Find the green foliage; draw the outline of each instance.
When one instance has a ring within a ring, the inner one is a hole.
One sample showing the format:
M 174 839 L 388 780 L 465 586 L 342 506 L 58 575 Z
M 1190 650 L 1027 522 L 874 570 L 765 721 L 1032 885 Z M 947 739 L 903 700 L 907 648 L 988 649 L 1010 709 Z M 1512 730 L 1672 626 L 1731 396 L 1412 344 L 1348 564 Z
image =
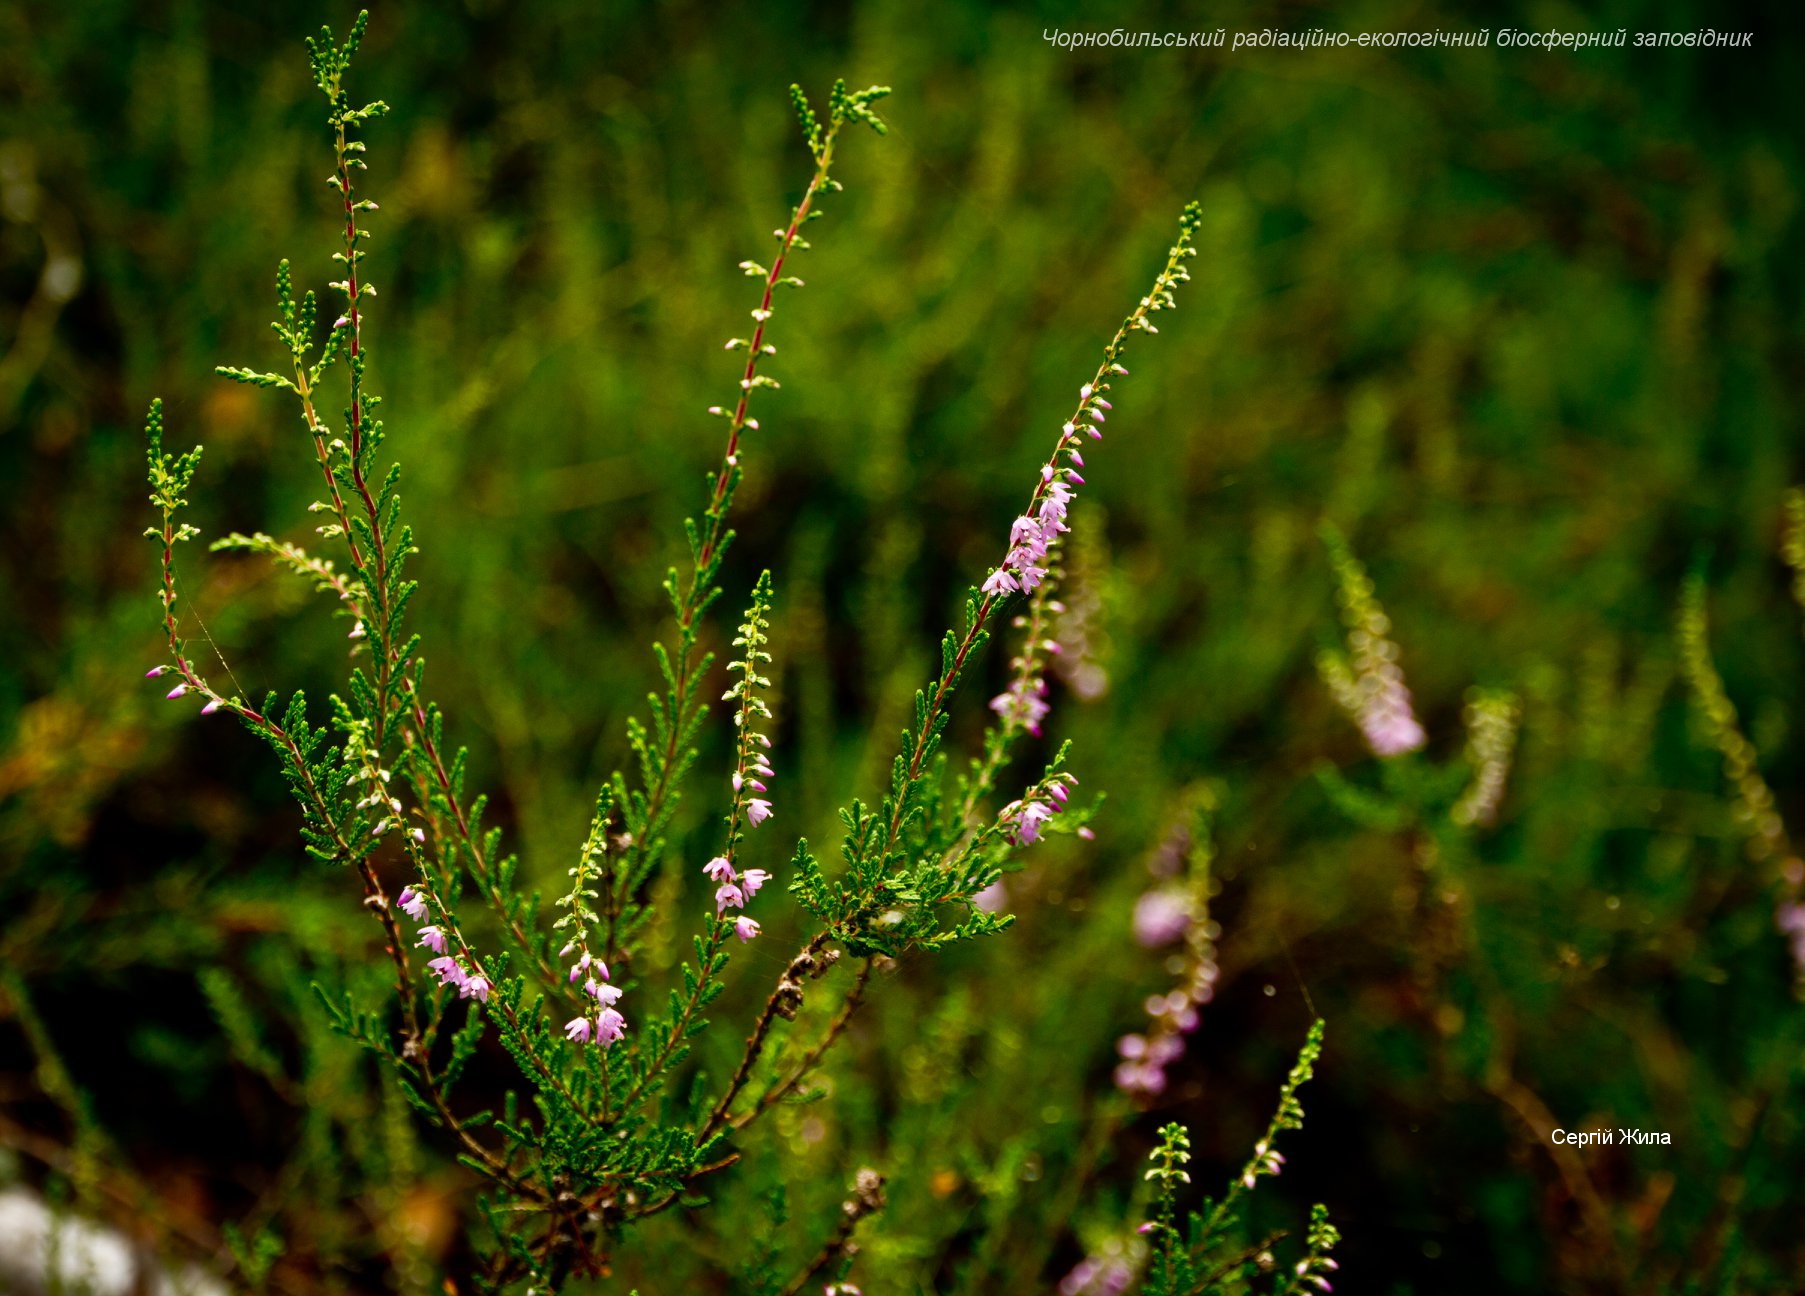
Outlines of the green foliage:
M 1263 1178 L 1277 1176 L 1284 1159 L 1275 1149 L 1279 1134 L 1303 1128 L 1304 1113 L 1297 1091 L 1311 1079 L 1322 1048 L 1323 1022 L 1315 1021 L 1281 1090 L 1277 1110 L 1241 1173 L 1219 1199 L 1188 1213 L 1181 1225 L 1177 1203 L 1179 1192 L 1192 1181 L 1184 1167 L 1191 1162 L 1191 1144 L 1183 1125 L 1169 1123 L 1159 1131 L 1160 1141 L 1149 1156 L 1153 1166 L 1144 1173 L 1156 1192 L 1153 1216 L 1143 1231 L 1150 1237 L 1152 1252 L 1143 1289 L 1150 1296 L 1218 1296 L 1255 1290 L 1254 1283 L 1273 1267 L 1272 1246 L 1283 1234 L 1270 1235 L 1249 1245 L 1242 1226 L 1243 1200 Z M 1339 1240 L 1339 1233 L 1329 1224 L 1326 1206 L 1313 1206 L 1304 1255 L 1271 1290 L 1284 1293 L 1318 1289 L 1311 1279 L 1336 1266 L 1327 1255 Z
M 1032 785 L 1068 738 L 1097 840 L 1057 836 L 1005 867 L 1007 936 L 873 964 L 865 1001 L 806 1078 L 725 1143 L 689 1199 L 607 1235 L 612 1279 L 568 1276 L 559 1291 L 718 1289 L 768 1257 L 780 1292 L 831 1233 L 852 1166 L 884 1166 L 890 1205 L 860 1229 L 857 1284 L 881 1292 L 1053 1290 L 1083 1253 L 1134 1258 L 1144 1156 L 1168 1120 L 1186 1124 L 1201 1185 L 1241 1167 L 1310 996 L 1335 1039 L 1291 1167 L 1246 1201 L 1249 1244 L 1282 1227 L 1275 1286 L 1300 1252 L 1310 1200 L 1332 1206 L 1351 1284 L 1410 1291 L 1792 1290 L 1800 1093 L 1784 854 L 1762 862 L 1684 662 L 1674 619 L 1692 554 L 1708 551 L 1709 661 L 1784 824 L 1797 818 L 1801 656 L 1789 505 L 1799 384 L 1798 47 L 1783 22 L 1746 52 L 1063 50 L 1005 9 L 868 3 L 848 22 L 782 4 L 709 17 L 547 4 L 508 10 L 430 7 L 379 15 L 341 89 L 376 74 L 389 101 L 353 198 L 381 197 L 363 381 L 391 395 L 371 495 L 398 456 L 417 579 L 398 637 L 424 636 L 387 764 L 426 862 L 392 829 L 366 858 L 386 893 L 430 877 L 486 968 L 499 952 L 567 1055 L 562 909 L 601 785 L 644 791 L 622 726 L 646 710 L 645 640 L 677 641 L 659 581 L 694 564 L 676 529 L 731 422 L 760 292 L 732 269 L 799 200 L 814 161 L 783 86 L 891 83 L 882 148 L 836 148 L 828 239 L 779 275 L 754 411 L 716 587 L 745 592 L 770 567 L 779 814 L 746 860 L 778 874 L 684 1050 L 637 1109 L 636 1124 L 705 1122 L 813 916 L 784 894 L 796 837 L 819 851 L 818 887 L 842 882 L 840 807 L 880 801 L 939 631 L 962 618 L 1116 304 L 1136 301 L 1177 209 L 1199 197 L 1197 281 L 1092 449 L 1054 625 L 1078 611 L 1078 547 L 1090 536 L 1106 679 L 1082 689 L 1053 661 L 1046 738 L 1020 733 L 967 816 L 963 781 L 1026 636 L 996 616 L 953 701 L 920 821 L 957 838 Z M 404 1043 L 387 928 L 357 906 L 361 878 L 296 849 L 297 810 L 261 738 L 133 679 L 147 653 L 134 426 L 154 390 L 179 442 L 208 448 L 176 524 L 276 541 L 185 563 L 176 606 L 189 664 L 232 706 L 302 692 L 332 748 L 351 665 L 377 677 L 371 625 L 342 598 L 354 574 L 296 393 L 214 380 L 217 360 L 297 381 L 264 301 L 274 255 L 293 257 L 293 308 L 337 242 L 343 195 L 314 164 L 289 14 L 101 3 L 0 9 L 0 464 L 11 487 L 0 560 L 11 615 L 0 629 L 0 955 L 109 1144 L 61 1211 L 115 1221 L 241 1286 L 218 1225 L 283 1239 L 270 1289 L 433 1292 L 496 1242 L 437 1098 L 491 1150 L 560 1098 L 517 1066 L 486 1009 L 416 975 L 435 1083 L 403 1091 L 392 1062 L 333 1032 L 309 982 Z M 1129 931 L 1144 858 L 1196 780 L 1220 782 L 1217 997 L 1153 1111 L 1112 1091 L 1115 1041 L 1173 976 Z M 732 619 L 708 614 L 698 635 L 706 710 L 679 800 L 636 867 L 623 1007 L 642 1050 L 713 911 L 698 866 L 719 851 L 733 730 L 719 719 Z M 1414 756 L 1375 759 L 1312 670 L 1316 649 L 1341 638 L 1316 528 L 1339 525 L 1382 597 L 1427 742 Z M 77 1119 L 45 1093 L 23 1019 L 0 1004 L 6 1146 L 30 1189 L 77 1172 Z M 863 959 L 798 976 L 727 1119 L 753 1111 L 834 1028 Z M 1519 728 L 1495 818 L 1473 817 L 1475 688 L 1515 694 Z M 343 296 L 306 334 L 326 443 L 350 440 Z M 268 1054 L 310 1089 L 277 1089 L 230 1044 L 198 975 L 229 974 Z M 1672 1130 L 1675 1145 L 1559 1156 L 1542 1121 Z M 1612 21 L 1652 29 L 1709 22 L 1634 2 Z M 1392 2 L 1361 17 L 1377 30 L 1439 21 Z M 599 838 L 626 889 L 626 809 Z M 423 816 L 406 735 L 432 737 Z M 791 1212 L 767 1249 L 762 1204 L 780 1187 Z M 1377 811 L 1343 814 L 1316 769 Z M 559 1074 L 593 1107 L 600 1083 L 576 1064 Z M 1160 30 L 1144 4 L 1110 22 Z M 504 1231 L 524 1215 L 488 1191 Z M 719 423 L 699 411 L 734 382 Z

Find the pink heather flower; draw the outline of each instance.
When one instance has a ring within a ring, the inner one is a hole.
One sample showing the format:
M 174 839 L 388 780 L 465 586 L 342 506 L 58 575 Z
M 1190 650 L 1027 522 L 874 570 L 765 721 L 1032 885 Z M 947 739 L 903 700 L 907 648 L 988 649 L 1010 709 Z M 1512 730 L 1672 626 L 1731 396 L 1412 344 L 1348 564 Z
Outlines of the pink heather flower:
M 1013 574 L 1005 568 L 998 567 L 983 584 L 981 592 L 992 597 L 1016 592 L 1019 588 Z M 177 695 L 172 693 L 172 697 Z
M 424 844 L 426 839 L 426 834 L 423 828 L 416 827 L 411 831 L 409 835 L 416 844 Z
M 588 1017 L 577 1017 L 566 1023 L 564 1029 L 568 1039 L 580 1043 L 588 1043 L 592 1036 L 593 1026 Z
M 617 1010 L 611 1007 L 606 1007 L 601 1010 L 596 1021 L 595 1032 L 596 1042 L 604 1047 L 608 1046 L 624 1037 L 626 1024 L 624 1016 Z
M 1134 911 L 1133 924 L 1135 938 L 1144 948 L 1155 948 L 1172 943 L 1184 935 L 1191 922 L 1190 902 L 1184 891 L 1174 888 L 1162 888 L 1145 892 L 1137 901 Z
M 611 985 L 591 980 L 585 984 L 584 991 L 605 1007 L 611 1006 L 622 997 L 623 991 L 619 988 Z
M 750 869 L 745 872 L 740 880 L 745 895 L 749 900 L 772 877 L 767 871 L 759 869 Z
M 1133 1281 L 1134 1269 L 1119 1252 L 1120 1244 L 1113 1244 L 1107 1253 L 1087 1256 L 1062 1279 L 1057 1289 L 1061 1296 L 1120 1296 Z
M 1805 905 L 1790 900 L 1776 907 L 1775 918 L 1777 929 L 1788 938 L 1792 957 L 1796 966 L 1805 967 Z
M 1047 551 L 1048 541 L 1037 524 L 1032 534 L 1007 552 L 1004 564 L 1015 571 L 1044 559 Z
M 414 890 L 410 885 L 403 889 L 398 898 L 399 907 L 413 920 L 420 923 L 426 916 L 427 910 L 425 898 L 421 893 Z
M 165 665 L 159 665 L 145 672 L 145 679 L 157 678 L 168 672 L 169 667 Z
M 420 928 L 420 940 L 417 946 L 429 948 L 438 954 L 444 954 L 446 949 L 446 935 L 442 929 L 434 924 Z
M 703 871 L 711 880 L 723 884 L 734 882 L 736 878 L 736 873 L 730 861 L 725 856 L 717 856 L 704 865 Z
M 460 998 L 475 998 L 481 1002 L 486 1002 L 491 989 L 491 984 L 488 979 L 480 975 L 471 975 L 465 979 L 460 988 Z
M 201 715 L 208 715 L 213 714 L 219 711 L 223 704 L 221 700 L 217 698 L 212 698 L 204 704 L 201 710 Z
M 180 698 L 188 691 L 188 687 L 186 683 L 179 683 L 166 694 L 166 700 L 174 700 Z
M 1050 704 L 1045 700 L 1048 690 L 1044 679 L 1018 680 L 1012 682 L 1008 689 L 991 700 L 989 707 L 1005 722 L 1019 723 L 1036 737 L 1041 736 L 1041 723 L 1050 710 Z
M 733 884 L 724 884 L 717 889 L 715 896 L 717 903 L 717 915 L 721 914 L 728 908 L 743 908 L 745 903 L 744 895 L 738 886 Z
M 746 807 L 746 814 L 749 825 L 755 827 L 771 816 L 772 812 L 771 802 L 764 799 L 755 798 L 748 801 Z
M 760 935 L 760 926 L 758 922 L 743 915 L 735 920 L 734 928 L 736 936 L 744 943 Z
M 1167 1081 L 1163 1069 L 1154 1065 L 1132 1062 L 1124 1062 L 1115 1068 L 1114 1077 L 1117 1087 L 1128 1093 L 1152 1096 L 1164 1091 Z
M 1004 880 L 1000 878 L 974 894 L 972 898 L 973 905 L 982 912 L 991 913 L 1001 912 L 1008 903 L 1008 895 Z
M 1419 749 L 1426 741 L 1426 733 L 1413 714 L 1409 691 L 1398 674 L 1385 677 L 1374 691 L 1360 718 L 1360 725 L 1374 753 L 1381 757 L 1391 757 Z
M 590 967 L 595 960 L 589 953 L 585 952 L 572 967 L 569 976 L 570 983 L 574 984 Z M 602 975 L 605 979 L 607 974 L 604 969 Z M 566 945 L 567 952 L 573 947 Z
M 438 976 L 443 985 L 462 985 L 466 975 L 461 966 L 455 959 L 447 956 L 434 959 L 427 964 L 428 969 Z
M 1016 833 L 1017 844 L 1030 844 L 1040 839 L 1040 825 L 1050 818 L 1054 812 L 1051 807 L 1040 801 L 1029 801 L 1020 809 Z
M 1056 782 L 1049 788 L 1049 794 L 1052 798 L 1063 806 L 1069 796 L 1064 782 Z

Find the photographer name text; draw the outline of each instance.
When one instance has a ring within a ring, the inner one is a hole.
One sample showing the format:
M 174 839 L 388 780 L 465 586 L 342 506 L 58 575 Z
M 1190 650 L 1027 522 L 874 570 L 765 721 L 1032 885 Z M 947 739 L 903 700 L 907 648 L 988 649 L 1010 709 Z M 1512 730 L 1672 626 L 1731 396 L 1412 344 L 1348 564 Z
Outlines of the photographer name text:
M 1671 1133 L 1630 1129 L 1573 1131 L 1557 1129 L 1552 1132 L 1551 1140 L 1554 1144 L 1581 1147 L 1623 1145 L 1672 1145 Z

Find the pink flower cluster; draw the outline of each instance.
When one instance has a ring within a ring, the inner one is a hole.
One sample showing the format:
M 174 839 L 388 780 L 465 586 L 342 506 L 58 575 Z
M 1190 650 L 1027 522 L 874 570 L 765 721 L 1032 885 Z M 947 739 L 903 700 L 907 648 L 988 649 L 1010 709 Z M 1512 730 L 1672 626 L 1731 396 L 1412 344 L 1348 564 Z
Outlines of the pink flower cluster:
M 1132 1283 L 1145 1257 L 1146 1243 L 1136 1237 L 1128 1240 L 1112 1239 L 1099 1251 L 1085 1256 L 1060 1282 L 1058 1288 L 1059 1296 L 1120 1296 Z
M 626 1030 L 626 1020 L 615 1006 L 622 996 L 622 990 L 608 983 L 610 975 L 606 963 L 582 949 L 569 971 L 570 984 L 583 979 L 583 993 L 597 1004 L 593 1018 L 587 1011 L 566 1023 L 564 1028 L 568 1039 L 578 1043 L 594 1042 L 605 1049 L 623 1038 Z M 580 951 L 575 942 L 565 945 L 560 952 L 560 959 Z
M 466 966 L 464 957 L 447 953 L 449 933 L 446 924 L 423 924 L 419 930 L 418 947 L 427 948 L 437 956 L 426 965 L 440 980 L 441 985 L 457 988 L 460 998 L 471 998 L 486 1003 L 493 986 L 475 965 Z M 403 888 L 398 899 L 399 906 L 415 923 L 423 923 L 429 915 L 427 893 L 411 885 Z
M 1776 925 L 1781 934 L 1787 937 L 1792 957 L 1796 966 L 1805 970 L 1805 905 L 1795 901 L 1784 901 L 1776 909 Z
M 1007 726 L 1023 728 L 1038 739 L 1042 734 L 1042 723 L 1049 712 L 1048 687 L 1043 675 L 1036 669 L 1017 674 L 1005 691 L 992 699 L 989 706 Z M 1057 651 L 1058 645 L 1049 639 L 1046 643 L 1050 650 Z M 1021 664 L 1023 659 L 1018 657 L 1012 666 Z M 1032 649 L 1024 648 L 1024 656 Z
M 999 814 L 999 821 L 1013 825 L 1016 843 L 1020 845 L 1032 844 L 1040 839 L 1042 826 L 1063 808 L 1068 798 L 1068 785 L 1075 786 L 1078 780 L 1070 773 L 1060 773 L 1053 776 L 1042 789 L 1031 791 L 1029 795 L 1005 806 Z M 1088 838 L 1091 834 L 1088 828 L 1079 828 L 1079 834 Z
M 1158 948 L 1172 943 L 1185 935 L 1193 921 L 1189 893 L 1183 887 L 1167 886 L 1151 889 L 1140 896 L 1134 909 L 1133 926 L 1136 941 L 1144 948 Z
M 1158 881 L 1137 900 L 1133 924 L 1136 941 L 1145 948 L 1159 948 L 1183 940 L 1185 947 L 1180 981 L 1167 992 L 1149 996 L 1143 1005 L 1150 1021 L 1144 1032 L 1125 1035 L 1117 1041 L 1120 1060 L 1113 1078 L 1123 1092 L 1143 1098 L 1159 1094 L 1167 1087 L 1167 1069 L 1184 1054 L 1186 1038 L 1198 1028 L 1200 1007 L 1212 999 L 1219 974 L 1214 945 L 1216 926 L 1207 916 L 1206 878 L 1201 875 L 1181 879 L 1178 874 L 1193 842 L 1190 828 L 1181 826 L 1170 834 L 1148 861 L 1148 869 Z
M 1390 622 L 1376 597 L 1372 580 L 1336 531 L 1328 539 L 1340 587 L 1338 594 L 1353 664 L 1337 653 L 1325 653 L 1319 660 L 1319 669 L 1339 703 L 1360 728 L 1372 752 L 1382 758 L 1396 757 L 1423 747 L 1427 737 L 1415 714 L 1399 661 L 1399 647 L 1389 638 Z
M 766 752 L 770 746 L 770 738 L 760 733 L 749 733 L 748 738 L 765 750 L 749 750 L 747 772 L 743 774 L 737 770 L 732 776 L 732 789 L 737 796 L 745 787 L 762 794 L 769 790 L 762 780 L 776 777 Z M 756 827 L 772 815 L 772 803 L 767 799 L 755 797 L 744 801 L 744 809 L 749 827 Z
M 1118 1039 L 1117 1050 L 1122 1060 L 1114 1072 L 1116 1085 L 1125 1092 L 1141 1096 L 1151 1096 L 1163 1092 L 1167 1084 L 1166 1069 L 1185 1053 L 1184 1037 L 1194 1031 L 1199 1023 L 1198 1006 L 1213 994 L 1213 987 L 1206 981 L 1148 997 L 1144 1006 L 1152 1021 L 1144 1034 L 1129 1034 Z
M 1050 710 L 1045 669 L 1046 661 L 1062 652 L 1060 643 L 1043 632 L 1044 611 L 1060 611 L 1063 606 L 1057 600 L 1047 599 L 1043 598 L 1031 604 L 1029 615 L 1015 617 L 1013 625 L 1026 631 L 1020 652 L 1011 659 L 1009 666 L 1011 681 L 1004 691 L 990 701 L 989 707 L 999 718 L 1006 732 L 1025 730 L 1036 738 L 1043 736 L 1042 725 Z
M 715 895 L 718 917 L 730 909 L 743 909 L 747 903 L 770 878 L 771 874 L 761 869 L 748 869 L 738 873 L 728 857 L 717 856 L 704 865 L 703 872 L 718 885 Z M 743 943 L 759 935 L 760 925 L 754 920 L 742 914 L 734 920 L 734 932 Z
M 1103 411 L 1113 408 L 1097 388 L 1088 383 L 1080 390 L 1080 403 L 1073 419 L 1064 424 L 1053 455 L 1041 471 L 1041 480 L 1028 511 L 1012 523 L 1010 546 L 1002 565 L 993 570 L 982 586 L 983 594 L 995 598 L 1019 592 L 1030 593 L 1048 576 L 1044 563 L 1049 549 L 1069 527 L 1066 522 L 1075 487 L 1085 483 L 1078 471 L 1083 465 L 1078 432 L 1081 426 L 1095 439 L 1101 439 L 1101 425 L 1107 420 Z M 1128 371 L 1120 365 L 1111 364 L 1108 373 L 1126 375 Z

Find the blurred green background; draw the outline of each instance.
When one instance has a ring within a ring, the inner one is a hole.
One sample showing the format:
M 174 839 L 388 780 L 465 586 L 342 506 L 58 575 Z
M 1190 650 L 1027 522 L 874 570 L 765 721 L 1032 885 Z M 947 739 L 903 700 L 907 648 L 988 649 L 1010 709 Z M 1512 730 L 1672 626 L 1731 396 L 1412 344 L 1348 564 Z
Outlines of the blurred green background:
M 1798 813 L 1805 650 L 1778 556 L 1782 492 L 1801 478 L 1801 13 L 1674 3 L 1501 5 L 1493 26 L 1756 31 L 1749 51 L 1057 51 L 1046 29 L 1463 28 L 1472 20 L 1436 3 L 1076 6 L 498 3 L 378 6 L 351 91 L 395 108 L 370 130 L 372 365 L 416 538 L 428 675 L 530 875 L 555 886 L 651 680 L 662 571 L 677 558 L 739 369 L 720 349 L 755 300 L 736 263 L 761 256 L 808 174 L 785 87 L 889 83 L 889 138 L 852 137 L 786 306 L 725 580 L 733 608 L 761 565 L 778 574 L 779 828 L 829 845 L 844 801 L 873 793 L 966 584 L 981 579 L 1100 346 L 1152 278 L 1186 199 L 1205 206 L 1193 281 L 1158 336 L 1137 342 L 1086 492 L 1084 564 L 1107 689 L 1089 700 L 1056 683 L 1048 742 L 1075 739 L 1074 770 L 1108 797 L 1095 844 L 1060 839 L 1011 882 L 1012 932 L 885 975 L 829 1076 L 834 1101 L 783 1121 L 719 1186 L 710 1212 L 663 1215 L 621 1247 L 619 1291 L 725 1291 L 760 1252 L 807 1259 L 859 1164 L 891 1177 L 856 1275 L 867 1292 L 1042 1291 L 1133 1224 L 1141 1158 L 1166 1119 L 1191 1126 L 1200 1187 L 1239 1167 L 1315 1007 L 1329 1044 L 1262 1224 L 1293 1228 L 1320 1198 L 1344 1230 L 1342 1292 L 1795 1291 L 1805 1268 L 1794 1183 L 1805 1169 L 1799 1013 L 1765 875 L 1746 859 L 1719 768 L 1678 680 L 1672 618 L 1684 573 L 1707 563 L 1717 659 L 1785 813 Z M 105 1139 L 106 1182 L 74 1186 L 178 1254 L 218 1254 L 225 1223 L 280 1233 L 279 1291 L 415 1289 L 465 1253 L 464 1172 L 326 1032 L 299 983 L 380 985 L 375 924 L 360 923 L 352 881 L 305 860 L 278 773 L 249 735 L 165 705 L 140 673 L 160 656 L 139 429 L 150 396 L 164 396 L 173 444 L 207 443 L 193 521 L 306 540 L 318 471 L 285 403 L 211 377 L 215 363 L 268 367 L 275 260 L 323 288 L 334 243 L 325 139 L 299 39 L 349 8 L 27 0 L 0 7 L 0 1140 L 15 1156 L 0 1172 L 54 1187 L 72 1141 Z M 1326 762 L 1371 785 L 1374 764 L 1311 664 L 1338 629 L 1318 521 L 1347 530 L 1391 615 L 1436 761 L 1458 757 L 1469 686 L 1516 689 L 1525 726 L 1500 821 L 1461 868 L 1462 943 L 1450 950 L 1408 839 L 1350 824 L 1314 777 Z M 1146 861 L 1199 781 L 1219 793 L 1221 988 L 1167 1094 L 1143 1114 L 1112 1093 L 1113 1045 L 1169 975 L 1128 931 Z M 345 631 L 287 577 L 190 547 L 184 593 L 245 690 L 336 687 Z M 727 748 L 714 727 L 661 884 L 667 952 L 686 942 Z M 716 1017 L 722 1059 L 800 930 L 776 903 Z M 1535 1121 L 1671 1131 L 1674 1145 L 1557 1155 Z M 995 644 L 956 716 L 954 739 L 975 742 L 1007 653 Z M 251 996 L 257 1019 L 220 1024 L 226 985 Z M 774 1184 L 787 1183 L 788 1224 L 768 1222 Z

